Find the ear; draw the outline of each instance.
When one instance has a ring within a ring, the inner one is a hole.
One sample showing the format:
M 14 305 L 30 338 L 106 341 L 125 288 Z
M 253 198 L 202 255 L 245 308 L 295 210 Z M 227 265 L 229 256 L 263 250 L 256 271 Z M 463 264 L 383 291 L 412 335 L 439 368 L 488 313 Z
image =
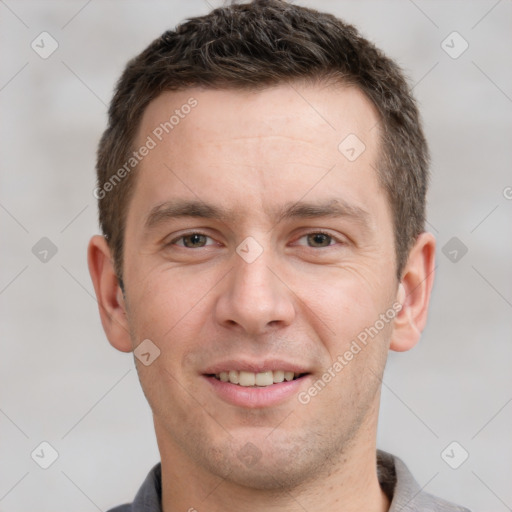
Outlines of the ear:
M 88 265 L 96 295 L 102 324 L 107 337 L 112 346 L 123 352 L 129 352 L 133 350 L 127 321 L 125 301 L 113 265 L 110 249 L 104 236 L 96 235 L 91 238 L 88 248 Z
M 396 351 L 405 351 L 414 347 L 419 340 L 426 323 L 429 302 L 434 279 L 435 259 L 435 237 L 430 233 L 424 232 L 418 236 L 414 245 L 410 252 L 397 293 L 397 301 L 402 304 L 402 308 L 395 318 L 393 331 L 391 339 L 390 349 Z

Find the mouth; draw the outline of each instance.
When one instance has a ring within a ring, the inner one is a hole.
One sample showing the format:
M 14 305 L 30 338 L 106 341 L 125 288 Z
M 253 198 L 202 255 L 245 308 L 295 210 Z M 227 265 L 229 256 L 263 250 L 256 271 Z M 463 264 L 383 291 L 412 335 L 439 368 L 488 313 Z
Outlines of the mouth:
M 202 375 L 209 386 L 209 390 L 222 401 L 238 408 L 251 409 L 257 409 L 268 408 L 281 405 L 291 400 L 303 389 L 311 384 L 312 373 L 306 371 L 306 367 L 297 365 L 289 362 L 276 360 L 266 360 L 258 362 L 241 361 L 231 360 L 209 367 Z
M 269 370 L 258 372 L 254 372 L 239 370 L 230 370 L 212 374 L 206 374 L 207 377 L 214 378 L 219 381 L 232 384 L 243 387 L 267 387 L 286 382 L 297 380 L 309 374 L 306 373 L 298 373 L 286 370 Z

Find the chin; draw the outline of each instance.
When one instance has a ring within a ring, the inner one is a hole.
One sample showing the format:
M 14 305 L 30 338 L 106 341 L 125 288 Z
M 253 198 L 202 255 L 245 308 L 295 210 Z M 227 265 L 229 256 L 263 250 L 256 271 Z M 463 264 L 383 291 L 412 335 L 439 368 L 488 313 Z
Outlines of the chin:
M 278 442 L 270 443 L 268 438 L 265 442 L 256 441 L 252 442 L 247 440 L 234 442 L 231 438 L 229 447 L 213 449 L 202 451 L 200 464 L 210 472 L 227 481 L 242 487 L 255 490 L 276 491 L 291 490 L 315 478 L 327 469 L 325 456 L 319 456 L 319 452 L 310 448 L 304 440 Z

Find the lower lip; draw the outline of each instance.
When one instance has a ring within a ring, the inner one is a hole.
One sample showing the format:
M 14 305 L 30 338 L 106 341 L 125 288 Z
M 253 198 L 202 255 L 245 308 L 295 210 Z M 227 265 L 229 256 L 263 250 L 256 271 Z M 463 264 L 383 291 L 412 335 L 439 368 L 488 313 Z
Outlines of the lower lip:
M 221 381 L 212 376 L 203 376 L 212 387 L 214 391 L 222 400 L 236 406 L 248 408 L 261 408 L 274 406 L 283 402 L 293 396 L 298 394 L 300 388 L 304 386 L 310 375 L 306 375 L 294 380 L 275 384 L 263 387 L 246 387 L 226 382 Z

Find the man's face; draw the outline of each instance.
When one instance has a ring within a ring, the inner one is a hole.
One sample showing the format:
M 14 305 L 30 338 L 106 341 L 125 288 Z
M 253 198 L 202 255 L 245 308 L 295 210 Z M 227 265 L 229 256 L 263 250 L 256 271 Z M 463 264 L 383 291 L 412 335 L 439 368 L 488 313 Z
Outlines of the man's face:
M 389 205 L 376 175 L 379 146 L 378 116 L 368 100 L 356 88 L 283 85 L 258 92 L 192 89 L 160 95 L 145 111 L 135 146 L 142 146 L 150 135 L 157 144 L 139 164 L 135 191 L 127 215 L 124 256 L 127 315 L 134 347 L 149 338 L 161 355 L 148 367 L 137 361 L 141 383 L 153 411 L 160 447 L 188 464 L 236 482 L 262 488 L 303 481 L 338 460 L 358 440 L 373 438 L 378 409 L 379 387 L 393 323 L 384 321 L 350 361 L 344 356 L 358 336 L 389 311 L 396 298 L 397 287 L 392 219 Z M 160 142 L 153 131 L 193 96 L 198 103 Z M 266 386 L 246 386 L 224 381 L 229 370 L 233 381 L 268 383 L 292 372 L 300 378 Z M 327 371 L 332 377 L 316 394 L 308 391 Z M 333 363 L 344 360 L 341 370 Z

